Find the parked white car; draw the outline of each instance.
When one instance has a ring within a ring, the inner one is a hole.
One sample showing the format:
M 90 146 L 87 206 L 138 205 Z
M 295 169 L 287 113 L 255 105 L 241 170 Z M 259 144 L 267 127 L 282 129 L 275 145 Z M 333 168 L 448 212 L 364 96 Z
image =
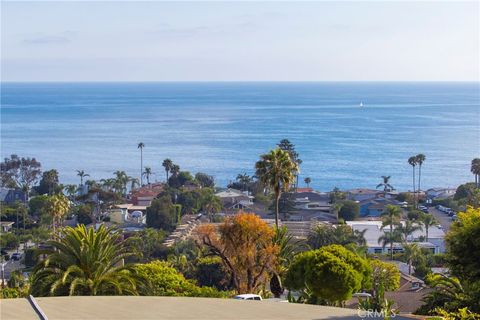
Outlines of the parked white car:
M 260 295 L 254 294 L 241 294 L 233 297 L 234 299 L 243 300 L 251 300 L 262 301 L 262 297 Z

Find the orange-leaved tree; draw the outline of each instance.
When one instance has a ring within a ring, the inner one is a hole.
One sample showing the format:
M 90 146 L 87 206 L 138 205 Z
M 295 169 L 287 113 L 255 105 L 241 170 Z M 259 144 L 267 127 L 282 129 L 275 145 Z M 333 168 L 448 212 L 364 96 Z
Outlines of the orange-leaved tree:
M 198 241 L 209 249 L 211 253 L 220 257 L 230 273 L 234 287 L 238 293 L 256 293 L 264 286 L 269 279 L 269 272 L 276 268 L 278 261 L 277 257 L 279 250 L 278 246 L 273 244 L 274 230 L 263 220 L 255 214 L 241 212 L 233 216 L 227 218 L 218 228 L 211 224 L 200 226 L 197 230 Z

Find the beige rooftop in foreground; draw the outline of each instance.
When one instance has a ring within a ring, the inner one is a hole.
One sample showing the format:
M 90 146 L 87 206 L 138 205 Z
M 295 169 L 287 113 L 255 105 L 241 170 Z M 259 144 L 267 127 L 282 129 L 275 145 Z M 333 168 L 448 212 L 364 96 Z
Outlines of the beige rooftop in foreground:
M 295 304 L 270 301 L 251 301 L 227 299 L 173 297 L 104 296 L 90 297 L 83 296 L 81 297 L 59 297 L 35 298 L 40 308 L 49 320 L 68 320 L 93 319 L 97 320 L 110 319 L 132 319 L 221 320 L 238 319 L 293 320 L 336 319 L 334 320 L 360 319 L 356 310 L 312 305 Z M 41 319 L 35 312 L 27 299 L 6 299 L 0 301 L 0 319 L 5 320 L 36 320 Z

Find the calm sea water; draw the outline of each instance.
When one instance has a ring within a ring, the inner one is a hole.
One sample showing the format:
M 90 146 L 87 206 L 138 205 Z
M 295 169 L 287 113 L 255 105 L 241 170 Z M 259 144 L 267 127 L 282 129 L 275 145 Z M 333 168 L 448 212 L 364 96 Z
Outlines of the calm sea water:
M 423 187 L 454 186 L 472 179 L 469 169 L 471 159 L 480 156 L 480 92 L 478 83 L 74 83 L 22 83 L 2 84 L 1 111 L 1 156 L 16 155 L 37 157 L 45 169 L 55 168 L 59 170 L 62 182 L 69 183 L 79 182 L 74 170 L 83 169 L 96 179 L 110 177 L 115 170 L 124 170 L 132 176 L 139 176 L 140 158 L 137 142 L 144 141 L 144 165 L 152 167 L 157 181 L 165 178 L 161 163 L 164 158 L 171 158 L 185 170 L 206 172 L 215 176 L 217 183 L 223 186 L 242 172 L 251 174 L 258 156 L 272 148 L 285 137 L 295 144 L 303 161 L 300 179 L 311 177 L 313 186 L 323 191 L 334 188 L 375 187 L 382 175 L 392 175 L 391 182 L 398 190 L 411 188 L 411 168 L 407 163 L 407 157 L 422 152 L 427 158 L 422 170 Z

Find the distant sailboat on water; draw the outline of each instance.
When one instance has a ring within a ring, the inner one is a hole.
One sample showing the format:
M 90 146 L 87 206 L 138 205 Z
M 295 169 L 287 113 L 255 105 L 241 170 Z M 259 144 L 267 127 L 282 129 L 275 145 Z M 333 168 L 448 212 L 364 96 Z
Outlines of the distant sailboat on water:
M 363 102 L 360 102 L 359 107 L 364 107 L 364 106 Z

